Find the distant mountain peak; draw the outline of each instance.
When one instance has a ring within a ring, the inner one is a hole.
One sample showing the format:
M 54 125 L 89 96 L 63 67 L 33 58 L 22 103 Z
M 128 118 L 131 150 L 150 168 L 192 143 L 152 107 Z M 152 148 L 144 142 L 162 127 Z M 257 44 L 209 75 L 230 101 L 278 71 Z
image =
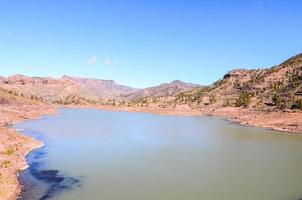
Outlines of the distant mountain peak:
M 135 93 L 131 94 L 132 95 L 128 98 L 136 98 L 149 97 L 153 97 L 168 96 L 175 95 L 179 94 L 179 93 L 202 87 L 201 85 L 189 83 L 184 82 L 180 80 L 175 80 L 169 83 L 164 83 L 157 86 L 150 87 L 139 90 Z
M 94 78 L 78 77 L 66 75 L 63 75 L 61 79 L 65 80 L 80 81 L 89 81 L 104 82 L 112 83 L 116 84 L 117 83 L 113 80 L 107 80 L 95 78 Z

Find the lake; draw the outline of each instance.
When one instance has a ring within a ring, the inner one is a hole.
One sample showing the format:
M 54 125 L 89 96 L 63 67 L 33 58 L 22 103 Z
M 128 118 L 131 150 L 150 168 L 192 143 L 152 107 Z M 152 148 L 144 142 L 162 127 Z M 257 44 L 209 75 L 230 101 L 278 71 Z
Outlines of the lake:
M 64 200 L 180 200 L 274 200 L 297 200 L 302 198 L 302 136 L 258 128 L 244 127 L 219 118 L 203 117 L 164 116 L 140 113 L 116 112 L 87 109 L 62 109 L 60 114 L 56 116 L 47 116 L 39 120 L 28 121 L 14 126 L 23 129 L 23 133 L 41 140 L 46 144 L 43 148 L 34 151 L 27 157 L 30 168 L 21 173 L 20 180 L 25 187 L 22 199 L 29 200 L 49 199 Z

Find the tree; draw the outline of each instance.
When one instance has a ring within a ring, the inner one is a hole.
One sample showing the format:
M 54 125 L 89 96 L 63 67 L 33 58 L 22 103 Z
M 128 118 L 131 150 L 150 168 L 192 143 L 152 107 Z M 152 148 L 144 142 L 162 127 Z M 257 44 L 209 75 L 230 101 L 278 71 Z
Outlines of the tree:
M 251 103 L 251 99 L 250 94 L 246 91 L 241 91 L 237 100 L 236 101 L 235 105 L 237 106 L 235 107 L 239 107 L 243 106 L 246 107 Z

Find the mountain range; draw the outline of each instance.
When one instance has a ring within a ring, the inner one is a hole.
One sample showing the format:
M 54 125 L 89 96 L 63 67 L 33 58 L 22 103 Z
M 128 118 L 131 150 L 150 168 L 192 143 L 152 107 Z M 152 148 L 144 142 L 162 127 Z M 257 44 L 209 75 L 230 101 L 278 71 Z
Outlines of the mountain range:
M 202 86 L 196 84 L 186 83 L 179 80 L 173 81 L 169 83 L 162 84 L 158 86 L 141 89 L 134 88 L 118 84 L 112 80 L 104 80 L 93 78 L 81 78 L 64 75 L 62 78 L 56 79 L 48 77 L 30 77 L 19 74 L 7 77 L 0 77 L 0 88 L 9 92 L 22 96 L 34 98 L 48 103 L 61 102 L 65 102 L 66 98 L 81 99 L 82 101 L 93 102 L 99 101 L 101 100 L 106 101 L 109 99 L 128 101 L 135 98 L 141 98 L 149 96 L 157 97 L 161 96 L 176 95 L 182 92 L 198 88 Z
M 8 94 L 46 103 L 67 104 L 90 104 L 113 105 L 136 106 L 147 106 L 174 107 L 177 105 L 187 105 L 192 108 L 215 107 L 240 107 L 263 111 L 276 110 L 293 110 L 302 108 L 302 53 L 291 58 L 276 66 L 269 68 L 251 69 L 253 70 L 241 69 L 232 70 L 226 74 L 219 80 L 208 86 L 203 86 L 196 84 L 187 83 L 177 80 L 152 87 L 141 89 L 134 88 L 118 84 L 111 80 L 103 80 L 92 78 L 82 78 L 67 76 L 58 79 L 47 77 L 29 77 L 22 75 L 15 75 L 7 77 L 0 77 L 0 89 L 2 92 L 2 102 L 8 102 L 3 94 Z

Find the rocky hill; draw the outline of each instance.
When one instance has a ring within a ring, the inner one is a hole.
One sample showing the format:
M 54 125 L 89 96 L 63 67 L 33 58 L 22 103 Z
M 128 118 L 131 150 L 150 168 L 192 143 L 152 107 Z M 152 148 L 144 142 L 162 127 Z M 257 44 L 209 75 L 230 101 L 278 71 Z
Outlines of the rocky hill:
M 63 81 L 69 82 L 83 89 L 83 90 L 90 91 L 98 97 L 110 97 L 108 98 L 120 97 L 124 95 L 127 95 L 135 92 L 139 90 L 137 89 L 122 85 L 120 85 L 116 83 L 112 80 L 103 80 L 92 78 L 77 78 L 69 76 L 64 75 L 62 78 Z
M 157 105 L 165 107 L 180 105 L 187 105 L 192 108 L 213 107 L 241 107 L 264 111 L 277 110 L 293 110 L 302 108 L 302 54 L 299 54 L 276 66 L 265 69 L 255 69 L 251 70 L 241 69 L 233 70 L 224 75 L 223 78 L 208 86 L 202 86 L 183 82 L 178 80 L 156 86 L 143 89 L 137 89 L 117 84 L 113 81 L 65 76 L 59 79 L 44 77 L 28 77 L 21 75 L 16 75 L 8 77 L 0 77 L 0 88 L 15 95 L 48 103 L 69 104 L 91 104 L 135 106 L 142 106 Z
M 148 97 L 143 98 L 139 101 L 134 101 L 134 104 L 143 105 L 145 106 L 154 103 L 163 106 L 188 105 L 193 108 L 208 107 L 242 107 L 265 111 L 274 110 L 302 109 L 302 54 L 299 54 L 276 66 L 265 69 L 257 69 L 251 70 L 241 69 L 233 70 L 224 75 L 222 79 L 209 86 L 203 87 L 180 93 L 176 95 L 169 95 L 165 97 L 160 97 L 156 99 Z
M 169 83 L 166 83 L 158 85 L 159 86 L 150 87 L 136 91 L 135 93 L 131 93 L 130 95 L 127 95 L 127 98 L 130 99 L 137 99 L 145 97 L 156 97 L 175 96 L 179 94 L 179 93 L 195 89 L 203 87 L 201 85 L 188 83 L 179 80 L 175 80 Z
M 17 95 L 20 96 L 38 100 L 48 103 L 69 104 L 108 104 L 112 105 L 116 102 L 122 102 L 124 103 L 131 100 L 147 96 L 157 97 L 162 96 L 176 95 L 182 92 L 194 89 L 200 86 L 180 81 L 175 81 L 157 86 L 144 89 L 138 89 L 118 84 L 111 80 L 103 80 L 91 78 L 81 78 L 68 76 L 64 75 L 62 78 L 58 79 L 47 77 L 29 77 L 22 75 L 14 75 L 7 77 L 0 77 L 0 87 Z

